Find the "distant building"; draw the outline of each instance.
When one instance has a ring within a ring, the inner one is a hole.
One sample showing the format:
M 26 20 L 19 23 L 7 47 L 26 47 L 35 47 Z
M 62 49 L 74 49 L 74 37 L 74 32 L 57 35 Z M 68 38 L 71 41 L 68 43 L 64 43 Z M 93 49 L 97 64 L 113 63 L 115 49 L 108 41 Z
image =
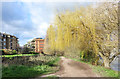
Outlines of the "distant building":
M 27 43 L 23 46 L 28 48 L 31 49 L 31 51 L 35 51 L 35 39 L 32 40 L 27 42 Z
M 43 52 L 44 44 L 44 39 L 40 38 L 36 38 L 35 41 L 35 52 L 36 52 L 40 53 Z
M 27 42 L 24 46 L 25 47 L 26 47 L 32 50 L 33 51 L 38 52 L 36 53 L 41 53 L 43 51 L 44 45 L 44 39 L 40 38 L 36 38 L 32 40 Z
M 17 50 L 18 46 L 19 48 L 18 38 L 13 35 L 8 34 L 4 33 L 1 33 L 0 31 L 0 49 L 8 49 Z

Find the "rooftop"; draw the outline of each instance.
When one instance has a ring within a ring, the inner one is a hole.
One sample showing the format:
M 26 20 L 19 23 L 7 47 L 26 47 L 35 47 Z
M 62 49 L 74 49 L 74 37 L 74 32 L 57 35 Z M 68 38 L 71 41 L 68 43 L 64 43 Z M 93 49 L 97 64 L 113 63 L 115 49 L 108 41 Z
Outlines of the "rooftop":
M 38 39 L 44 39 L 42 38 L 35 38 Z
M 1 33 L 0 31 L 0 34 L 6 35 L 17 38 L 18 39 L 16 36 L 4 33 Z

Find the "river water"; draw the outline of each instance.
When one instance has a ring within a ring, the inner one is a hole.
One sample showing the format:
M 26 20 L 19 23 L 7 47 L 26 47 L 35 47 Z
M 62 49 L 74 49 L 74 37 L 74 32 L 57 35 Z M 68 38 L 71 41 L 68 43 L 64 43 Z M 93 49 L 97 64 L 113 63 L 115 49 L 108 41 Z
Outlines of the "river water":
M 116 71 L 120 71 L 120 55 L 115 58 L 114 59 L 111 63 L 110 66 L 111 69 Z M 101 57 L 99 61 L 101 64 L 99 65 L 102 65 L 103 61 L 103 59 Z
M 120 71 L 120 55 L 114 59 L 110 65 L 111 69 L 115 70 L 116 71 Z

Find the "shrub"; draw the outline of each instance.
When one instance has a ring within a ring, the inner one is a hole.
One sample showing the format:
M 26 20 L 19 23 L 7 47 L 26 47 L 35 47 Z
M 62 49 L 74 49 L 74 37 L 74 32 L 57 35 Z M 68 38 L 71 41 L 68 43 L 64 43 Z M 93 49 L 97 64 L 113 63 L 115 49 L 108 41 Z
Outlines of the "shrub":
M 21 54 L 32 54 L 29 52 L 24 52 Z
M 64 52 L 62 51 L 55 51 L 57 56 L 64 56 Z
M 3 49 L 3 53 L 4 55 L 8 55 L 11 54 L 10 50 L 6 49 Z
M 17 54 L 17 51 L 15 50 L 12 51 L 13 54 Z
M 33 54 L 39 54 L 35 52 L 35 51 L 31 51 L 28 53 Z
M 33 50 L 27 47 L 24 47 L 22 51 L 23 54 L 31 54 L 31 52 L 29 52 Z
M 17 51 L 16 50 L 6 49 L 2 49 L 2 51 L 1 49 L 2 55 L 8 55 L 17 54 Z
M 8 48 L 8 53 L 11 54 L 13 54 L 13 51 L 9 49 Z
M 4 50 L 2 49 L 1 48 L 0 53 L 2 53 L 3 56 L 4 54 Z

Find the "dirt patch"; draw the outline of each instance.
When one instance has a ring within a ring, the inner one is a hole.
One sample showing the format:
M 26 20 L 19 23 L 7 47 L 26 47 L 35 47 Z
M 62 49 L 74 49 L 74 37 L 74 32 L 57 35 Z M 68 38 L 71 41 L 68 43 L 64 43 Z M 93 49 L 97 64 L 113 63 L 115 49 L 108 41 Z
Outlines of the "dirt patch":
M 90 67 L 84 63 L 77 62 L 73 61 L 69 62 L 71 63 L 68 63 L 69 66 L 74 67 L 77 69 L 81 70 L 85 70 L 90 69 Z
M 61 63 L 63 63 L 63 60 L 60 60 L 60 61 L 59 65 L 60 64 L 60 68 L 58 72 L 54 73 L 57 75 L 62 74 L 64 74 L 64 70 L 65 70 L 63 65 Z
M 64 57 L 61 57 L 60 66 L 60 71 L 57 72 L 53 74 L 49 74 L 51 75 L 55 75 L 59 77 L 100 77 L 100 76 L 92 71 L 92 70 L 87 64 L 75 61 L 72 60 Z M 45 76 L 47 75 L 45 75 L 41 77 L 46 77 L 50 75 Z

